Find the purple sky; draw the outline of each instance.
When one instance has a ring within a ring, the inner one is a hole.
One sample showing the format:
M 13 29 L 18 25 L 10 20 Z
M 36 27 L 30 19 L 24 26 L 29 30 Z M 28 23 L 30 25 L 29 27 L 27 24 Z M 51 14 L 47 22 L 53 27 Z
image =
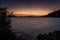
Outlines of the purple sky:
M 45 13 L 47 13 L 57 10 L 59 10 L 60 8 L 60 0 L 0 0 L 0 3 L 3 5 L 1 6 L 8 7 L 16 13 L 18 13 L 16 12 L 20 10 L 20 11 L 22 14 L 21 10 L 26 11 L 28 12 L 26 13 L 30 12 L 29 13 L 32 11 L 35 11 L 33 12 L 38 11 L 44 11 L 42 12 L 47 11 L 49 11 Z M 27 11 L 28 10 L 30 11 Z M 43 12 L 43 14 L 44 14 L 44 13 Z

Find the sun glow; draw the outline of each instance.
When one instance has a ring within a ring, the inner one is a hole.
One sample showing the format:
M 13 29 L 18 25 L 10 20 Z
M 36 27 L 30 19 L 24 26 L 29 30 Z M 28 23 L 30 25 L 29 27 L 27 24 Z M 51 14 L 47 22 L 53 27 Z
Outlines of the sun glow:
M 16 16 L 41 16 L 46 15 L 50 12 L 47 10 L 15 10 L 15 14 L 19 14 Z

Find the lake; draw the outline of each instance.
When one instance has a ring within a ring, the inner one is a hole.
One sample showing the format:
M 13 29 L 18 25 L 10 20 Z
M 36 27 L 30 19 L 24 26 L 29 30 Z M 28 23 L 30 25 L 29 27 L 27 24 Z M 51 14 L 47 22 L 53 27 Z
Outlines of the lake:
M 60 30 L 60 18 L 27 18 L 29 17 L 25 18 L 23 18 L 19 17 L 21 18 L 17 17 L 12 17 L 14 18 L 10 18 L 12 19 L 12 24 L 11 22 L 12 26 L 12 29 L 14 29 L 14 31 L 24 33 L 31 36 L 31 37 L 35 37 L 34 38 L 41 33 L 46 33 L 58 30 Z

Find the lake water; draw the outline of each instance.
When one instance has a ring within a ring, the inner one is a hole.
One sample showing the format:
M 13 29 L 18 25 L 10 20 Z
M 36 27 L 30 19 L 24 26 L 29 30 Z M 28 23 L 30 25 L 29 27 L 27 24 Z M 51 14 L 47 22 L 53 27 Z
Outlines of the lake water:
M 14 30 L 15 31 L 21 32 L 29 35 L 32 37 L 35 37 L 41 33 L 46 33 L 57 30 L 60 30 L 60 18 L 21 18 L 17 17 L 15 18 L 11 18 L 12 20 L 12 27 Z

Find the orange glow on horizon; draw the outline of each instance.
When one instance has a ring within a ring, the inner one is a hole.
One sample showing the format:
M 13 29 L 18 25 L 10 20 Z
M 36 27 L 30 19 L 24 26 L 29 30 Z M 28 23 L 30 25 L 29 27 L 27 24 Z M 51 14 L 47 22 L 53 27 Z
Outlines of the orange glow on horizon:
M 14 10 L 14 14 L 17 16 L 43 16 L 48 14 L 49 13 L 51 12 L 48 10 Z

